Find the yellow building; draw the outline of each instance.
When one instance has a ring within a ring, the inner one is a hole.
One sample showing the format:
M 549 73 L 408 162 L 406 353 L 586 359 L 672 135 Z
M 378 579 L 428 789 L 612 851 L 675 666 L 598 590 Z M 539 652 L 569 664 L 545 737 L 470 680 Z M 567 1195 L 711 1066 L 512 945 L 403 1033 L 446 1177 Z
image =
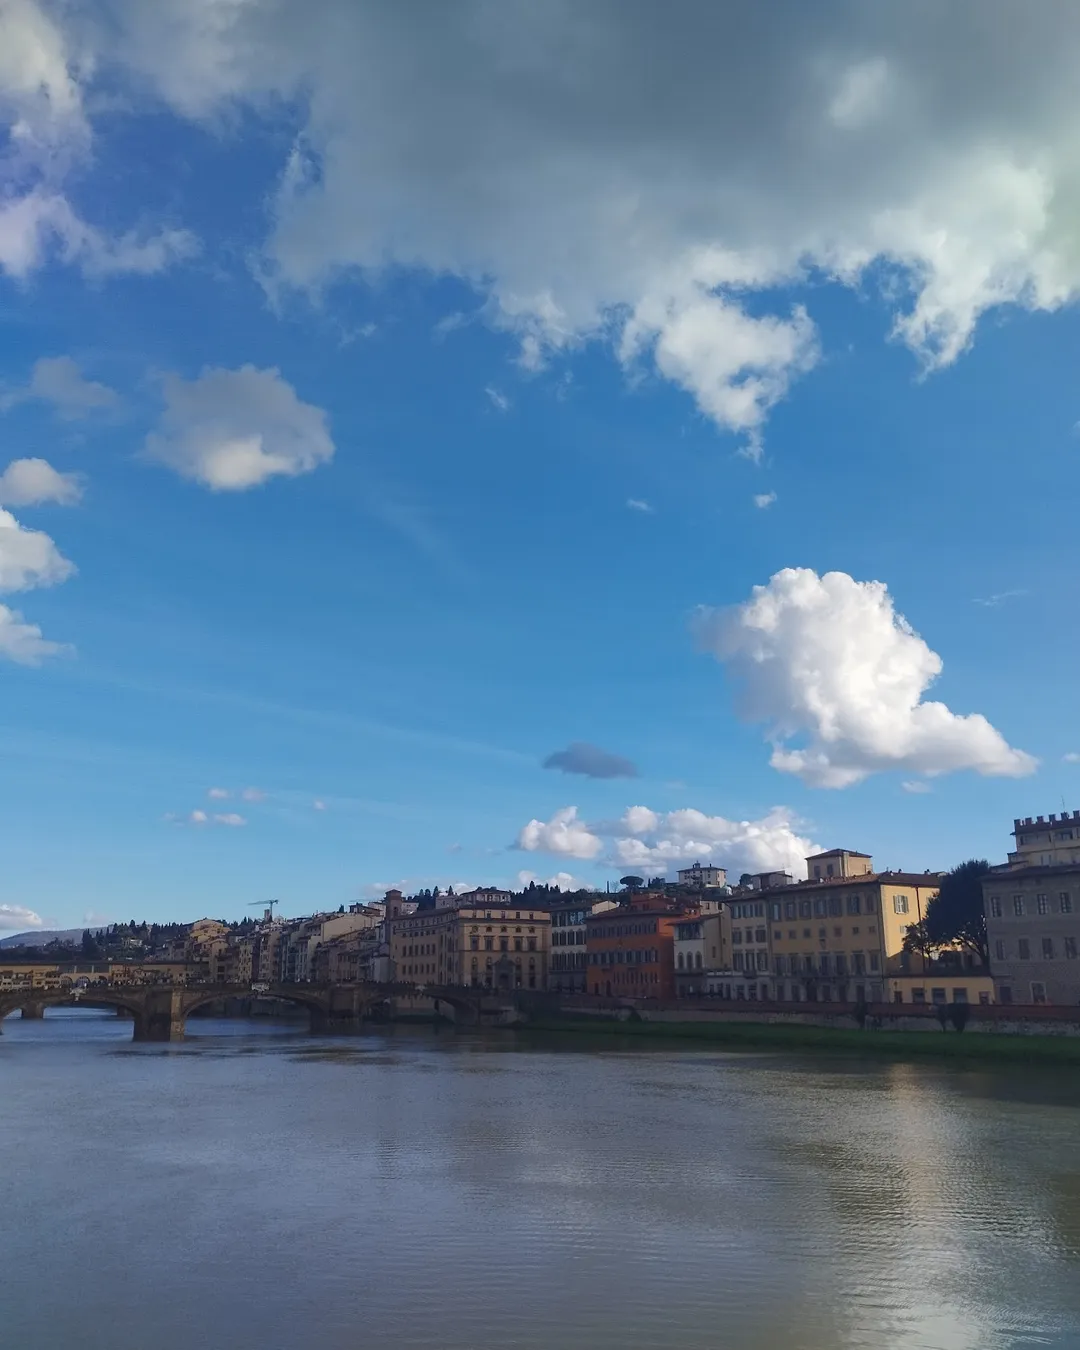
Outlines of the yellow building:
M 496 983 L 494 969 L 501 956 L 508 957 L 513 967 L 515 987 L 539 990 L 547 989 L 551 923 L 548 911 L 514 902 L 487 899 L 488 892 L 475 892 L 456 897 L 440 907 L 428 906 L 406 915 L 388 899 L 392 979 L 425 984 L 494 987 Z
M 929 901 L 937 894 L 940 877 L 937 873 L 873 872 L 870 856 L 839 850 L 807 859 L 812 878 L 816 868 L 819 878 L 765 892 L 775 996 L 780 1001 L 892 1001 L 907 988 L 903 946 L 908 927 L 923 920 Z

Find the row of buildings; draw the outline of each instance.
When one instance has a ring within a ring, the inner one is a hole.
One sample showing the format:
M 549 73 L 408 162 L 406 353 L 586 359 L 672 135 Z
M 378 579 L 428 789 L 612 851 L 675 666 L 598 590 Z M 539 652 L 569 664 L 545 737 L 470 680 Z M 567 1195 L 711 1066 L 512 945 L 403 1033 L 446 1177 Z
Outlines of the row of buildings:
M 392 982 L 432 988 L 451 985 L 629 998 L 709 997 L 744 1001 L 943 1004 L 956 1003 L 1079 1004 L 1080 992 L 1080 812 L 1015 820 L 1013 850 L 982 879 L 989 962 L 959 947 L 929 956 L 905 948 L 909 929 L 922 922 L 941 882 L 938 872 L 875 871 L 870 855 L 838 848 L 806 858 L 807 880 L 797 882 L 781 871 L 744 876 L 730 887 L 723 868 L 699 864 L 680 870 L 677 881 L 613 894 L 582 892 L 560 898 L 491 888 L 408 899 L 393 889 L 379 902 L 287 921 L 267 912 L 261 923 L 233 926 L 210 919 L 198 921 L 147 964 L 110 968 L 110 979 L 193 980 L 235 986 L 299 982 Z M 24 967 L 0 967 L 0 988 L 28 977 Z

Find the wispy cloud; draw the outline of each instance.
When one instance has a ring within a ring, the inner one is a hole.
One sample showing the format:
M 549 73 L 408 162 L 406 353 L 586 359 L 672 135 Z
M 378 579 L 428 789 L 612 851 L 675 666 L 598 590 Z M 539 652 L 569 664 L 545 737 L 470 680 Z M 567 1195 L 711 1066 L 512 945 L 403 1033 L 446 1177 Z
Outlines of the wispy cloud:
M 212 800 L 226 800 L 230 798 L 232 794 L 228 789 L 217 787 L 211 787 L 207 793 L 208 798 Z
M 772 505 L 777 499 L 777 494 L 773 491 L 765 493 L 757 494 L 753 495 L 753 504 L 759 509 L 766 509 Z
M 926 782 L 919 780 L 908 780 L 901 783 L 902 790 L 910 794 L 917 795 L 928 794 L 932 792 L 932 788 Z
M 1063 761 L 1071 764 L 1080 763 L 1080 752 L 1067 752 L 1062 757 Z
M 249 822 L 244 817 L 236 813 L 219 813 L 209 814 L 204 810 L 197 808 L 192 810 L 185 815 L 172 812 L 165 813 L 163 819 L 166 823 L 185 826 L 202 827 L 218 825 L 228 827 L 243 827 Z
M 642 513 L 649 514 L 654 514 L 654 509 L 648 501 L 642 499 L 628 498 L 626 502 L 626 507 L 631 510 Z
M 984 598 L 974 597 L 973 603 L 986 607 L 997 607 L 1014 598 L 1022 597 L 1028 594 L 1027 589 L 1010 589 Z
M 495 387 L 491 385 L 485 386 L 485 393 L 492 404 L 497 410 L 504 413 L 510 410 L 511 406 L 511 402 L 509 398 Z

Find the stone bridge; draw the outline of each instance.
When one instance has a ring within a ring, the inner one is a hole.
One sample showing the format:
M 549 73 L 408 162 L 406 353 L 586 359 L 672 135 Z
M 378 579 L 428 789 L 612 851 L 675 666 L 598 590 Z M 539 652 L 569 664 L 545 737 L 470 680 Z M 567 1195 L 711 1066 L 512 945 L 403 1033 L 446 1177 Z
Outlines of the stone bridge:
M 459 986 L 424 986 L 411 983 L 279 984 L 262 986 L 198 984 L 174 985 L 101 984 L 45 990 L 3 991 L 0 995 L 0 1021 L 20 1008 L 24 1018 L 40 1018 L 49 1006 L 112 1008 L 134 1019 L 134 1041 L 167 1042 L 184 1040 L 186 1018 L 204 1006 L 226 999 L 263 999 L 284 1001 L 307 1009 L 313 1035 L 355 1031 L 377 1006 L 397 998 L 420 998 L 433 1000 L 437 1013 L 448 1007 L 454 1011 L 454 1019 L 463 1024 L 478 1024 L 486 1017 L 505 1015 L 513 1009 L 508 997 L 488 990 Z

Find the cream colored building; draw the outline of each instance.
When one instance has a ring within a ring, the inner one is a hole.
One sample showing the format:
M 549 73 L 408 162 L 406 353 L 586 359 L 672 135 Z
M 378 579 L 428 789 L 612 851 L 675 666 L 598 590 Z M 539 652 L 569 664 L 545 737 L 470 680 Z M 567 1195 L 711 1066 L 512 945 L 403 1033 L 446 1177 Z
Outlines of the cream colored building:
M 904 974 L 903 942 L 909 927 L 923 920 L 930 900 L 937 894 L 940 878 L 936 873 L 873 872 L 870 856 L 837 849 L 808 859 L 811 880 L 765 893 L 775 997 L 781 1001 L 894 1001 L 896 991 L 903 993 L 905 985 L 889 986 L 887 976 Z
M 731 971 L 731 935 L 732 921 L 729 911 L 725 908 L 717 912 L 686 917 L 674 925 L 675 992 L 678 997 L 698 996 L 707 993 L 709 976 Z
M 496 987 L 495 965 L 503 955 L 511 961 L 515 987 L 542 991 L 548 987 L 551 920 L 547 911 L 536 907 L 484 899 L 476 903 L 468 895 L 457 897 L 452 906 L 418 908 L 415 912 L 390 919 L 390 939 L 392 979 L 421 984 Z

